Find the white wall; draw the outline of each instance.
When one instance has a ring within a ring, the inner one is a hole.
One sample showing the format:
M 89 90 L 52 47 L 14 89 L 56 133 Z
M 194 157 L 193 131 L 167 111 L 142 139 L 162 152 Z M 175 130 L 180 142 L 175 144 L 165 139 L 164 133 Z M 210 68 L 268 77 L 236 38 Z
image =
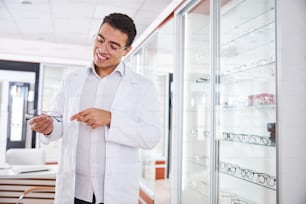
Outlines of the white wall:
M 306 112 L 306 24 L 306 0 L 277 0 L 278 4 L 278 15 L 277 19 L 278 31 L 278 46 L 277 50 L 278 54 L 278 118 L 278 164 L 279 170 L 278 174 L 279 186 L 279 204 L 306 204 Z

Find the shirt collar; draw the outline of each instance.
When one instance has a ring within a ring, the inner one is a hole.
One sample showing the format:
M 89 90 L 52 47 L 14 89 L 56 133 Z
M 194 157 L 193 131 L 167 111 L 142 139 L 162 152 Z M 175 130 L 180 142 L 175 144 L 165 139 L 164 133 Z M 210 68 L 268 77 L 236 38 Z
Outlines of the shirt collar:
M 120 62 L 113 72 L 108 76 L 115 74 L 116 73 L 118 73 L 122 78 L 125 74 L 125 67 L 123 62 Z M 93 67 L 95 67 L 93 62 L 92 62 L 90 67 L 89 68 L 88 72 L 94 74 L 96 77 L 101 78 L 96 72 L 95 68 Z

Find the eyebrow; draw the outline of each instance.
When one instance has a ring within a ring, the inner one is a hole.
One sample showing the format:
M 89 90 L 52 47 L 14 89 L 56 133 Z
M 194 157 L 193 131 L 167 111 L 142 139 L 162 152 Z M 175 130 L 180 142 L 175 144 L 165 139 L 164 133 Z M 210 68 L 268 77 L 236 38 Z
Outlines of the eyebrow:
M 109 41 L 109 43 L 117 45 L 120 47 L 123 47 L 118 43 L 113 41 Z M 100 34 L 96 34 L 99 36 L 105 40 L 106 40 L 104 36 L 103 35 L 99 33 Z

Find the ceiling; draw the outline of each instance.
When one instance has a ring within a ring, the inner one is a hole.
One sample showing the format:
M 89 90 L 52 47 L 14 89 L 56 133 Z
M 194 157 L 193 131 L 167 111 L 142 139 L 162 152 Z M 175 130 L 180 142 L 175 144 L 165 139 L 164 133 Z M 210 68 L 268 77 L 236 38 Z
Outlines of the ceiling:
M 114 12 L 120 12 L 125 13 L 134 19 L 138 32 L 136 41 L 168 7 L 176 1 L 168 0 L 73 0 L 0 0 L 0 59 L 7 59 L 16 58 L 21 60 L 42 61 L 70 61 L 74 60 L 75 63 L 80 63 L 91 59 L 91 48 L 93 40 L 93 36 L 97 31 L 105 15 Z

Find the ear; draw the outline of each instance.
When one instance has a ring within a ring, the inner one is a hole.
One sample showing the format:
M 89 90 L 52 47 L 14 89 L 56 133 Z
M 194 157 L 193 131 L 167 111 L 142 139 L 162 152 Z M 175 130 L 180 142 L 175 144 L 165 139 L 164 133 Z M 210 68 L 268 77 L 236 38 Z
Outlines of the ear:
M 132 50 L 132 46 L 130 46 L 124 50 L 124 52 L 123 56 L 125 56 Z

